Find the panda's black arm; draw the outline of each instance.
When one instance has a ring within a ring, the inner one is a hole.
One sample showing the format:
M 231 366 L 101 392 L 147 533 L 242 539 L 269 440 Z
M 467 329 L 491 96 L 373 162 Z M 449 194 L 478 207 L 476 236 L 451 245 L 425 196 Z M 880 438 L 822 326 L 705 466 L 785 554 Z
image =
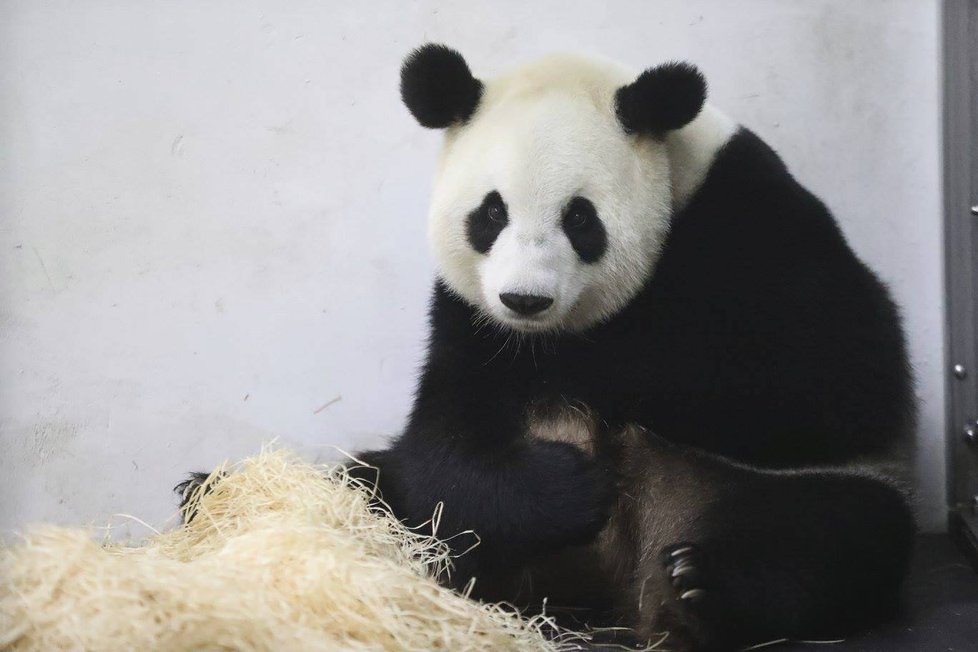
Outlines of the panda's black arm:
M 524 436 L 524 413 L 529 395 L 525 375 L 510 363 L 486 364 L 500 344 L 480 337 L 472 323 L 470 309 L 440 287 L 436 287 L 431 313 L 432 329 L 427 359 L 407 427 L 393 447 L 380 458 L 381 490 L 398 517 L 415 526 L 430 520 L 438 502 L 444 504 L 437 534 L 445 538 L 467 530 L 475 531 L 482 542 L 470 557 L 483 568 L 506 562 L 519 563 L 536 552 L 587 541 L 603 527 L 614 490 L 611 474 L 572 446 L 555 442 L 531 441 Z M 470 548 L 475 538 L 462 536 L 449 542 L 456 550 Z

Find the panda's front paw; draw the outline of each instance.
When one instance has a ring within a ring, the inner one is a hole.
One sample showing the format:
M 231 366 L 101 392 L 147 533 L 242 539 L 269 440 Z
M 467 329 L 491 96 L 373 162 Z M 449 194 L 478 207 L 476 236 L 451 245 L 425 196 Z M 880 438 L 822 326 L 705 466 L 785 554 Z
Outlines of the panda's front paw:
M 595 538 L 607 523 L 617 491 L 613 471 L 569 443 L 539 440 L 532 440 L 521 459 L 519 480 L 526 488 L 525 495 L 530 497 L 525 504 L 530 508 L 525 522 L 533 522 L 538 544 L 545 548 L 563 547 L 588 543 Z
M 188 523 L 192 521 L 197 511 L 197 505 L 201 496 L 205 494 L 211 490 L 213 483 L 207 484 L 207 480 L 210 474 L 203 472 L 191 472 L 186 479 L 175 486 L 173 490 L 180 498 L 179 511 L 183 517 L 184 523 Z
M 547 496 L 548 513 L 555 516 L 554 522 L 559 524 L 559 528 L 566 530 L 560 539 L 563 545 L 576 545 L 588 543 L 596 537 L 608 522 L 617 493 L 614 473 L 572 445 L 563 443 L 554 443 L 555 451 L 560 450 L 565 456 L 562 460 L 562 476 L 550 478 L 546 483 L 546 491 L 536 495 Z
M 661 555 L 662 567 L 669 586 L 658 620 L 660 627 L 669 631 L 673 646 L 678 643 L 681 649 L 704 650 L 715 649 L 715 642 L 704 611 L 711 598 L 708 560 L 700 547 L 694 543 L 683 541 L 664 547 Z

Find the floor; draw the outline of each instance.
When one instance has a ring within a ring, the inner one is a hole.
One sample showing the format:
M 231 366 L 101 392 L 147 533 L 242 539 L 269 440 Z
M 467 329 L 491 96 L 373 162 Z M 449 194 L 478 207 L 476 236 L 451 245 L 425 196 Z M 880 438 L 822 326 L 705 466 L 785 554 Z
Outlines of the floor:
M 924 535 L 919 540 L 915 562 L 905 586 L 906 602 L 904 612 L 898 619 L 864 634 L 836 644 L 784 643 L 761 648 L 775 652 L 814 652 L 953 652 L 978 651 L 978 575 L 964 556 L 952 543 L 947 535 Z

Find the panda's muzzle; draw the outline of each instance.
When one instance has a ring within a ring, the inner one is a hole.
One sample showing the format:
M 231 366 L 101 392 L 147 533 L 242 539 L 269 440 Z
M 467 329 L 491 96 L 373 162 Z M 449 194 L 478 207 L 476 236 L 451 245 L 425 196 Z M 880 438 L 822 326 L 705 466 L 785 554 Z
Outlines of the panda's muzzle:
M 506 307 L 522 316 L 529 316 L 537 314 L 549 308 L 553 303 L 554 299 L 551 297 L 536 295 L 505 292 L 499 295 L 500 300 Z

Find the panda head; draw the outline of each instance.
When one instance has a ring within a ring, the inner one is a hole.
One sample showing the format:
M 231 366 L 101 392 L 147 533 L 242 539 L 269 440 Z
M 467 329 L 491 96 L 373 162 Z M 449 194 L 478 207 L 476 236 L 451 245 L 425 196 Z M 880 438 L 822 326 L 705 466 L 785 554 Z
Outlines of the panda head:
M 440 278 L 452 290 L 494 322 L 522 332 L 581 331 L 621 311 L 648 280 L 666 235 L 673 203 L 665 135 L 693 121 L 702 108 L 706 91 L 704 79 L 693 66 L 676 62 L 647 70 L 637 77 L 614 62 L 568 55 L 552 56 L 486 82 L 475 78 L 459 52 L 431 43 L 412 52 L 401 70 L 401 99 L 423 127 L 446 129 L 444 143 L 434 184 L 429 220 L 429 237 L 435 253 Z

